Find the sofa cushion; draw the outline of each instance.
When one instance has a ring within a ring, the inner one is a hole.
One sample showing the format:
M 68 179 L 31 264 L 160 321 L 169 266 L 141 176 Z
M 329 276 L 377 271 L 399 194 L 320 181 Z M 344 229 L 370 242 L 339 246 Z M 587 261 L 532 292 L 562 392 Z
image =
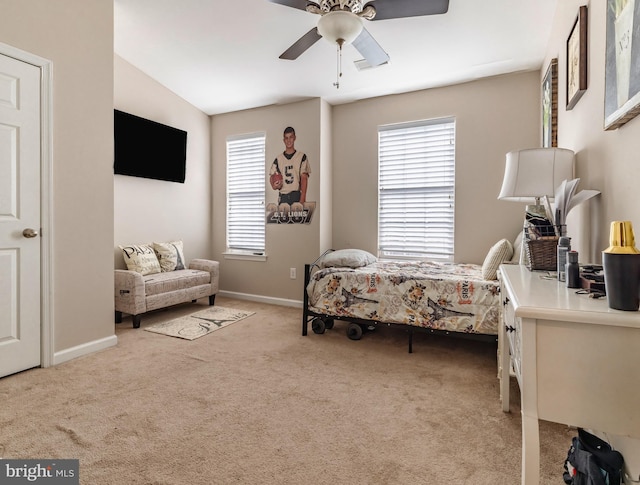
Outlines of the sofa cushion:
M 159 273 L 161 270 L 156 254 L 152 246 L 147 244 L 138 245 L 119 246 L 123 254 L 123 257 L 128 270 L 134 271 L 143 275 Z
M 145 285 L 145 292 L 147 297 L 168 292 L 190 288 L 196 286 L 210 283 L 211 274 L 209 272 L 189 269 L 183 269 L 170 272 L 164 272 L 148 275 L 144 277 Z
M 153 247 L 156 253 L 162 271 L 167 272 L 185 269 L 183 249 L 183 243 L 180 239 L 179 241 L 175 241 L 158 243 L 154 242 Z

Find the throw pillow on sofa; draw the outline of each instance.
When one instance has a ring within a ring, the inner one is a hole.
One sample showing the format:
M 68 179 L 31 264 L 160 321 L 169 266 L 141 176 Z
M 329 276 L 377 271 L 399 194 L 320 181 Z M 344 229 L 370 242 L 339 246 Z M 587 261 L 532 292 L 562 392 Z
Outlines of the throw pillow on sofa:
M 161 268 L 152 245 L 134 245 L 124 246 L 120 245 L 119 247 L 122 251 L 124 259 L 128 270 L 134 271 L 144 275 L 157 273 L 161 272 Z
M 170 272 L 176 270 L 185 269 L 183 249 L 183 241 L 171 241 L 173 242 L 153 243 L 153 247 L 156 253 L 162 272 Z

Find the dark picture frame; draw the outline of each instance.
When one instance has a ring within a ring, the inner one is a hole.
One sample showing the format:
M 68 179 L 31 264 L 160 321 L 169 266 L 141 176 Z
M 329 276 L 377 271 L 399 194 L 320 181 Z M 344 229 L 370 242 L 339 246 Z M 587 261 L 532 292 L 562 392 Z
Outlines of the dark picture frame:
M 587 89 L 587 62 L 588 58 L 587 53 L 587 6 L 581 6 L 568 38 L 566 48 L 566 109 L 571 110 L 583 95 Z
M 607 0 L 606 17 L 605 85 L 604 120 L 604 130 L 610 130 L 617 129 L 637 116 L 640 112 L 640 1 L 616 0 Z
M 550 62 L 542 82 L 542 146 L 546 148 L 553 147 L 557 147 L 557 129 L 558 125 L 557 121 L 558 113 L 558 59 L 554 58 Z

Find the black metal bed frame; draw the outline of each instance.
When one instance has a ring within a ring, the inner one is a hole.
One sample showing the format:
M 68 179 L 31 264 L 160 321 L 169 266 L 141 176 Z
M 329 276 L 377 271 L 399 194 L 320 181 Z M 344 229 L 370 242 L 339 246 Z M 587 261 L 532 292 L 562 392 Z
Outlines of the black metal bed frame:
M 479 341 L 492 342 L 497 342 L 497 335 L 467 333 L 421 327 L 406 324 L 402 324 L 372 320 L 338 316 L 319 313 L 309 309 L 309 300 L 307 291 L 307 287 L 310 281 L 311 272 L 314 267 L 319 267 L 318 263 L 322 257 L 334 250 L 330 249 L 321 254 L 312 264 L 305 264 L 304 278 L 303 299 L 302 336 L 307 336 L 308 332 L 308 325 L 311 321 L 313 333 L 322 334 L 327 329 L 333 328 L 334 320 L 338 320 L 348 322 L 347 335 L 351 340 L 359 340 L 365 330 L 381 325 L 385 325 L 405 328 L 408 334 L 408 352 L 413 353 L 413 336 L 414 330 L 440 335 L 452 336 L 458 338 L 462 338 Z

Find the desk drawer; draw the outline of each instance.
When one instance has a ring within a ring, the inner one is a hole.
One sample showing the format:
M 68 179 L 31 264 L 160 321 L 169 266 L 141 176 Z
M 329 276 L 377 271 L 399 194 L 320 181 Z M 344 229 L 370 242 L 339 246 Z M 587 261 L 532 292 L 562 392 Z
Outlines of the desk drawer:
M 512 368 L 520 384 L 521 378 L 521 319 L 515 317 L 514 309 L 508 297 L 506 295 L 503 302 L 503 323 L 505 326 L 509 344 L 509 349 Z

